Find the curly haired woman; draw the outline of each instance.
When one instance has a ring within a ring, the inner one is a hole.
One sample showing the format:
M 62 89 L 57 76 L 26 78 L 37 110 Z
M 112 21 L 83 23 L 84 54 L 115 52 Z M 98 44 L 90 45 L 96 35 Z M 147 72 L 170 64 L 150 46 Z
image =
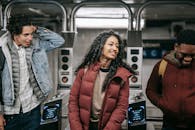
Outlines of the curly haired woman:
M 128 65 L 122 61 L 122 59 L 124 52 L 124 46 L 121 39 L 119 35 L 112 31 L 100 33 L 95 39 L 92 44 L 82 63 L 78 67 L 75 72 L 76 72 L 76 77 L 71 90 L 69 100 L 69 106 L 68 104 L 69 112 L 69 118 L 70 126 L 71 130 L 121 130 L 121 124 L 125 118 L 128 106 L 129 90 L 129 78 L 133 73 L 132 69 Z

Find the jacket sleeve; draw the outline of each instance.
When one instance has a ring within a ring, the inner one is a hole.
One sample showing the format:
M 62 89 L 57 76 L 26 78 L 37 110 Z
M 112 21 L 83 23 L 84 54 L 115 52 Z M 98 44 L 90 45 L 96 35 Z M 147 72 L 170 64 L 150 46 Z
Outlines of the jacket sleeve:
M 49 51 L 58 47 L 59 47 L 64 44 L 65 40 L 64 41 L 63 37 L 56 33 L 50 30 L 43 27 L 37 27 L 37 28 L 36 32 L 35 37 L 38 36 L 40 40 L 39 43 L 40 41 L 40 47 L 46 49 L 44 50 Z
M 162 80 L 158 73 L 159 67 L 159 63 L 161 62 L 158 62 L 154 67 L 151 74 L 147 84 L 146 90 L 146 94 L 148 98 L 151 102 L 153 104 L 158 107 L 159 107 L 159 103 L 161 99 L 162 87 L 161 80 Z
M 110 118 L 108 122 L 104 128 L 103 130 L 119 130 L 121 129 L 121 125 L 124 120 L 126 116 L 128 107 L 129 91 L 129 79 L 128 77 L 124 83 L 124 87 L 123 85 L 120 90 L 118 97 L 119 95 L 117 103 L 115 110 L 112 113 Z
M 68 108 L 68 115 L 69 119 L 70 127 L 71 130 L 83 130 L 83 129 L 80 118 L 79 109 L 79 96 L 81 84 L 82 78 L 84 71 L 84 69 L 80 69 L 82 70 L 79 70 L 77 74 L 72 87 L 70 93 Z

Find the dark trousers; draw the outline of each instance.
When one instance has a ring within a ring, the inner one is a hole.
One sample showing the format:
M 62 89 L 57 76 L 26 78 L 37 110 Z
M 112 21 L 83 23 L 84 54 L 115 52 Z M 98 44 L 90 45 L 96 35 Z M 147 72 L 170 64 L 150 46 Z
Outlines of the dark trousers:
M 35 108 L 29 112 L 25 113 L 16 114 L 12 115 L 4 115 L 4 119 L 5 117 L 6 123 L 5 130 L 39 130 L 40 122 L 41 115 L 40 114 L 40 106 L 39 106 Z
M 98 130 L 98 122 L 90 122 L 89 126 L 89 130 Z
M 164 130 L 193 130 L 195 129 L 185 128 L 177 128 L 169 127 L 165 127 L 161 129 Z

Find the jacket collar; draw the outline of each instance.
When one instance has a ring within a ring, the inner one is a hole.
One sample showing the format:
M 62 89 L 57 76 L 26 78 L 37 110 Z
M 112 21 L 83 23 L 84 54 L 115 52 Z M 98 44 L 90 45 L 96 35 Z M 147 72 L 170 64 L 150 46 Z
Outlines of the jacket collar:
M 126 79 L 126 78 L 131 76 L 132 74 L 126 69 L 122 67 L 119 67 L 116 73 L 113 77 L 113 78 L 118 77 L 120 77 L 124 82 Z M 88 67 L 94 71 L 99 71 L 101 66 L 100 67 L 100 62 L 95 62 L 97 63 L 93 64 L 90 66 Z
M 177 53 L 173 50 L 171 51 L 167 54 L 164 56 L 164 59 L 170 63 L 177 66 L 177 67 L 181 67 L 181 64 L 179 60 L 175 57 L 175 53 Z

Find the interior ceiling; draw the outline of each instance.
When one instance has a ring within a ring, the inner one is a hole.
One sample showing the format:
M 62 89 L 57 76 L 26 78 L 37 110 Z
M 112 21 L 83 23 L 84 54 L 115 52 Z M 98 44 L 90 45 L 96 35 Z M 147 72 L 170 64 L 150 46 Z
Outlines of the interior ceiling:
M 143 19 L 148 20 L 194 20 L 195 18 L 195 8 L 194 9 L 195 6 L 182 4 L 176 4 L 178 5 L 170 4 L 172 5 L 166 4 L 154 4 L 156 5 L 152 5 L 148 6 L 142 11 L 141 16 Z M 47 4 L 35 4 L 29 3 L 31 4 L 26 3 L 24 4 L 16 4 L 13 6 L 13 10 L 15 10 L 11 12 L 14 14 L 23 12 L 28 13 L 31 15 L 41 16 L 48 17 L 61 17 L 62 13 L 61 9 L 55 5 Z M 123 0 L 123 2 L 127 3 L 131 8 L 132 6 L 134 11 L 135 11 L 137 7 L 147 1 L 143 0 Z M 85 1 L 83 0 L 56 0 L 56 1 L 64 4 L 64 2 L 80 3 L 81 1 Z M 2 0 L 0 1 L 4 4 L 11 1 L 12 0 Z M 99 16 L 103 15 L 102 14 L 102 10 L 101 13 L 97 11 L 95 14 L 96 14 Z M 98 0 L 84 0 L 87 1 L 100 1 Z M 42 1 L 48 1 L 46 0 L 39 0 Z M 176 1 L 180 1 L 182 0 L 173 0 Z M 182 1 L 187 1 L 188 0 L 184 0 Z M 137 5 L 136 7 L 133 5 Z M 105 12 L 108 13 L 109 15 L 109 12 Z M 158 1 L 160 0 L 155 0 Z

